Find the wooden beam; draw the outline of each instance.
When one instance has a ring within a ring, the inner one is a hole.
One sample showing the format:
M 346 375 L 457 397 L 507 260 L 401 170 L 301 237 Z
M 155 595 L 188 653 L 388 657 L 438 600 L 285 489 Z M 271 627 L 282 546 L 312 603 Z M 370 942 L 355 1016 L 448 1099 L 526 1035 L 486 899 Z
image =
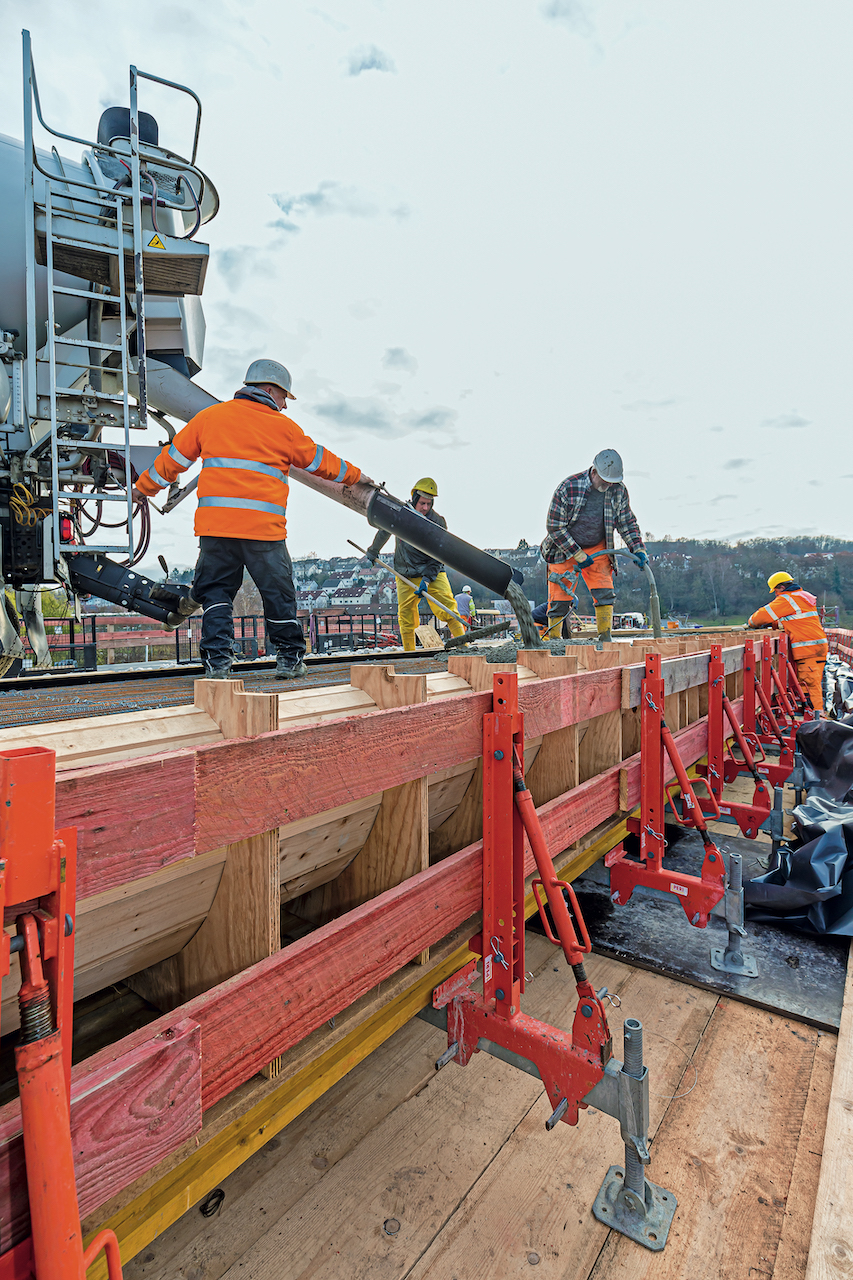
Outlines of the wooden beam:
M 847 973 L 819 1180 L 805 1280 L 837 1280 L 850 1275 L 853 1256 L 853 1179 L 850 1174 L 853 1161 L 853 942 L 848 953 Z
M 81 1218 L 151 1168 L 201 1129 L 201 1032 L 198 1024 L 185 1018 L 159 1027 L 153 1032 L 149 1027 L 102 1051 L 73 1069 L 71 1102 L 71 1128 L 78 1198 Z M 3 1250 L 23 1240 L 29 1232 L 29 1212 L 19 1100 L 0 1108 L 0 1220 L 3 1224 Z
M 56 779 L 56 827 L 75 826 L 78 832 L 78 898 L 84 898 L 156 871 L 195 853 L 194 828 L 195 750 L 189 749 L 139 760 L 66 771 Z

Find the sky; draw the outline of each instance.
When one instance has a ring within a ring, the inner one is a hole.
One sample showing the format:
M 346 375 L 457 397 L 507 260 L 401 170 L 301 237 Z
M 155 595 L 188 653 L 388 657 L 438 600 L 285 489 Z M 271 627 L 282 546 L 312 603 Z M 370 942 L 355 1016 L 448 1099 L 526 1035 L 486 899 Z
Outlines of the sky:
M 586 468 L 601 447 L 621 451 L 634 510 L 647 534 L 734 540 L 797 533 L 851 537 L 851 224 L 850 125 L 853 114 L 853 6 L 846 0 L 363 0 L 160 3 L 155 0 L 0 0 L 7 73 L 0 81 L 0 131 L 21 137 L 21 88 L 14 48 L 21 26 L 30 28 L 44 109 L 60 130 L 91 137 L 104 106 L 127 102 L 128 64 L 192 86 L 204 103 L 199 162 L 219 191 L 222 211 L 198 236 L 212 246 L 204 297 L 208 343 L 199 383 L 221 398 L 234 394 L 251 359 L 269 355 L 290 367 L 297 399 L 291 414 L 303 429 L 403 497 L 424 474 L 437 479 L 440 511 L 457 534 L 485 548 L 540 542 L 550 495 L 564 476 Z M 344 555 L 371 535 L 362 519 L 293 484 L 287 511 L 290 554 Z M 143 84 L 139 106 L 158 116 L 162 144 L 188 152 L 191 114 L 169 91 Z M 154 516 L 154 551 L 183 566 L 195 561 L 191 499 L 169 517 Z

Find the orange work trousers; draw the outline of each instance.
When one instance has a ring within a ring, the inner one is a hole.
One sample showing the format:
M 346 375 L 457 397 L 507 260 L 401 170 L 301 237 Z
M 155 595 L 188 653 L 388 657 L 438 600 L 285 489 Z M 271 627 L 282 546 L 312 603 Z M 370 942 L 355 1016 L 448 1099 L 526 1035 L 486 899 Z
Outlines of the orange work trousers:
M 822 679 L 826 658 L 811 657 L 794 661 L 798 680 L 811 703 L 813 709 L 819 712 L 823 711 L 824 706 L 822 688 Z
M 582 577 L 592 596 L 595 607 L 614 603 L 613 574 L 610 556 L 601 556 L 596 558 L 591 566 L 580 569 L 575 559 L 547 565 L 549 610 L 552 604 L 559 601 L 569 601 L 574 598 L 579 578 Z M 585 550 L 587 554 L 604 550 L 606 545 L 603 541 Z M 558 583 L 551 581 L 552 575 L 562 575 L 562 581 Z

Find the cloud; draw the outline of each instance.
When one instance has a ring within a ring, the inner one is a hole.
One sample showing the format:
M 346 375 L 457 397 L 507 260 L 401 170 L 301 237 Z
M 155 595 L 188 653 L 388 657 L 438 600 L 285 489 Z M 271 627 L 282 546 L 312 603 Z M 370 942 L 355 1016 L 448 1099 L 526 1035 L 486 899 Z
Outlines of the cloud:
M 376 46 L 372 45 L 362 47 L 351 52 L 348 61 L 348 75 L 357 76 L 364 72 L 373 70 L 381 72 L 396 73 L 396 67 L 390 56 Z
M 713 432 L 718 433 L 723 431 L 723 426 L 716 425 L 709 428 L 710 431 Z
M 443 448 L 455 442 L 456 411 L 440 405 L 427 410 L 397 413 L 378 397 L 350 397 L 337 394 L 328 400 L 314 405 L 313 410 L 319 417 L 332 422 L 343 428 L 355 429 L 385 438 L 398 438 L 402 435 L 421 433 L 438 433 L 450 438 L 443 440 L 431 438 L 427 441 L 432 447 Z
M 781 415 L 771 419 L 765 419 L 761 424 L 762 428 L 777 429 L 781 430 L 788 429 L 801 429 L 810 425 L 810 420 L 804 418 L 800 415 L 795 413 Z
M 332 180 L 327 180 L 320 183 L 315 190 L 292 196 L 276 193 L 271 194 L 273 201 L 287 219 L 313 212 L 319 216 L 340 215 L 359 217 L 373 217 L 379 212 L 378 208 L 354 187 L 346 187 Z M 298 229 L 294 226 L 287 225 L 286 229 Z
M 213 260 L 215 267 L 222 275 L 228 288 L 233 292 L 241 288 L 250 276 L 259 274 L 269 269 L 268 250 L 248 245 L 239 245 L 218 250 Z
M 418 370 L 418 361 L 403 347 L 394 347 L 386 350 L 382 363 L 385 368 L 402 370 L 413 375 Z
M 730 470 L 735 470 L 740 469 L 751 464 L 753 460 L 746 458 L 731 458 L 723 464 L 723 469 Z
M 726 500 L 734 500 L 737 495 L 731 494 L 723 494 L 715 497 L 715 498 L 708 500 L 708 505 L 714 505 Z
M 667 408 L 673 406 L 679 403 L 679 398 L 675 397 L 659 399 L 654 400 L 646 399 L 642 399 L 627 403 L 620 406 L 623 410 L 631 412 L 638 412 L 647 411 L 652 409 Z
M 569 29 L 584 37 L 590 37 L 596 34 L 591 14 L 593 6 L 586 0 L 547 0 L 542 6 L 542 13 L 548 19 L 564 23 Z

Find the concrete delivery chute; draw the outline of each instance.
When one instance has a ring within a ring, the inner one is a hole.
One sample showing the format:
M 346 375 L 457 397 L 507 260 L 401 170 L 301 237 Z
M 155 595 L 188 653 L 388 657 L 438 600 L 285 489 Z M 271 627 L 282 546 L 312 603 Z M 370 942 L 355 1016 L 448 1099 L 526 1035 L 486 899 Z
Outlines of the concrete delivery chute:
M 0 525 L 0 588 L 7 603 L 0 613 L 0 676 L 24 653 L 7 590 L 12 588 L 40 666 L 51 665 L 39 603 L 42 583 L 63 585 L 79 615 L 79 597 L 91 594 L 174 627 L 197 607 L 184 584 L 155 582 L 135 570 L 151 544 L 149 503 L 134 498 L 133 481 L 152 461 L 151 445 L 131 445 L 131 434 L 158 424 L 170 438 L 174 433 L 166 414 L 185 422 L 216 400 L 190 380 L 204 364 L 204 319 L 200 303 L 210 249 L 194 237 L 219 209 L 218 195 L 208 176 L 196 165 L 202 110 L 197 94 L 185 86 L 130 67 L 129 106 L 104 110 L 94 141 L 61 131 L 48 123 L 42 111 L 28 31 L 24 33 L 24 144 L 0 138 Z M 366 517 L 372 525 L 400 535 L 498 594 L 508 594 L 521 618 L 527 644 L 540 644 L 513 568 L 442 530 L 372 484 L 340 485 L 294 469 L 292 477 Z M 148 80 L 191 98 L 197 110 L 189 159 L 161 145 L 159 121 L 139 108 L 138 90 Z M 35 147 L 35 121 L 53 138 L 85 148 L 80 162 Z M 171 492 L 163 509 L 167 512 L 192 488 Z

